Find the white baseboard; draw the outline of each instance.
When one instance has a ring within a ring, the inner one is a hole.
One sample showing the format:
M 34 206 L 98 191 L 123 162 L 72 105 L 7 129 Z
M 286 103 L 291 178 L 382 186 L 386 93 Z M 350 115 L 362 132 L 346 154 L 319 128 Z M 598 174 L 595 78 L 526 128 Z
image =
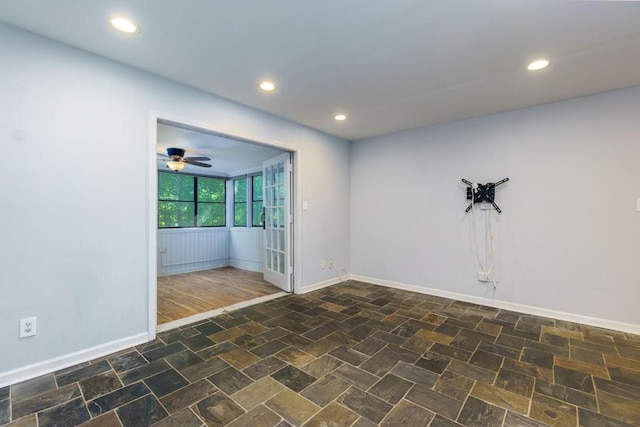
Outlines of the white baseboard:
M 640 335 L 640 325 L 631 324 L 617 321 L 592 317 L 522 304 L 452 292 L 375 278 L 356 275 L 351 275 L 350 279 L 392 288 L 410 291 L 478 304 L 496 308 L 509 310 L 527 314 L 551 318 L 583 324 L 591 326 Z
M 392 288 L 441 297 L 534 315 L 546 317 L 629 333 L 640 335 L 640 325 L 632 324 L 543 308 L 447 291 L 358 275 L 350 275 L 348 279 L 359 281 Z M 14 384 L 78 364 L 111 354 L 143 343 L 148 341 L 148 332 L 139 334 L 96 346 L 20 368 L 0 373 L 0 388 Z M 221 314 L 226 311 L 232 311 L 287 295 L 286 291 L 274 294 L 254 299 L 158 326 L 157 332 L 161 332 Z M 302 287 L 300 293 L 302 294 L 328 287 L 342 282 L 338 277 Z
M 225 258 L 221 259 L 211 260 L 180 264 L 168 265 L 159 265 L 157 273 L 158 277 L 179 274 L 194 272 L 225 267 L 230 266 L 229 258 Z
M 157 332 L 163 332 L 180 327 L 212 317 L 220 315 L 226 312 L 232 311 L 275 299 L 283 296 L 290 295 L 285 291 L 260 297 L 246 301 L 241 302 L 224 307 L 191 316 L 185 318 L 162 324 L 157 326 Z
M 244 270 L 256 272 L 263 272 L 264 268 L 263 263 L 261 262 L 246 260 L 231 258 L 230 259 L 229 265 L 232 267 Z
M 301 287 L 299 294 L 303 294 L 321 289 L 327 287 L 346 281 L 350 279 L 350 277 L 345 277 L 341 280 L 340 278 L 334 278 L 326 280 L 309 285 Z
M 54 358 L 5 372 L 0 372 L 0 388 L 14 384 L 62 369 L 101 357 L 144 343 L 148 341 L 148 334 L 146 332 L 106 343 Z

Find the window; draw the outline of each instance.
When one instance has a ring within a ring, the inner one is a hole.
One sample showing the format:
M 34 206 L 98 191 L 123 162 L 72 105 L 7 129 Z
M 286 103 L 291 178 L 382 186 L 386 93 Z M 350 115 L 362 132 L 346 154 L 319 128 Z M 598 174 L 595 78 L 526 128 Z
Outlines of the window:
M 263 211 L 263 201 L 262 174 L 249 175 L 233 179 L 233 190 L 234 192 L 233 205 L 234 227 L 262 227 L 263 223 L 262 217 Z
M 214 227 L 225 226 L 226 205 L 225 180 L 223 179 L 163 172 L 158 173 L 158 228 L 208 227 Z
M 262 216 L 263 212 L 263 175 L 256 175 L 251 177 L 252 183 L 252 226 L 257 227 L 263 226 L 263 220 Z
M 247 177 L 242 178 L 238 178 L 233 180 L 234 188 L 234 226 L 239 227 L 247 227 Z
M 194 177 L 197 190 L 196 217 L 198 227 L 226 226 L 226 194 L 225 185 L 226 181 L 223 179 L 204 177 Z

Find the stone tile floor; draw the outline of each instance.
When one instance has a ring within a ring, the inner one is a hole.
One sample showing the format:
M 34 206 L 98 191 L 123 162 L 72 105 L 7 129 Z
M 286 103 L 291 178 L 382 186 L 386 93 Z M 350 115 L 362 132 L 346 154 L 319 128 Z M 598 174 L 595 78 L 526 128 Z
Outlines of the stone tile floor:
M 291 295 L 157 335 L 158 340 L 0 390 L 0 425 L 23 426 L 222 426 L 406 426 L 452 427 L 457 426 L 640 426 L 640 336 L 361 283 L 353 281 L 303 295 Z

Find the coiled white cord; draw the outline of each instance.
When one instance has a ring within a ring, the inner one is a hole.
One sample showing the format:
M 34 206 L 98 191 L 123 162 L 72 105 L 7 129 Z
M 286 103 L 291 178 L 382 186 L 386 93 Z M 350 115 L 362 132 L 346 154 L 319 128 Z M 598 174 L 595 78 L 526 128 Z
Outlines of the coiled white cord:
M 489 209 L 485 217 L 485 238 L 488 243 L 486 246 L 486 268 L 480 257 L 480 252 L 476 228 L 475 203 L 475 197 L 478 187 L 478 183 L 473 183 L 472 188 L 472 193 L 471 202 L 472 206 L 471 213 L 471 231 L 473 239 L 473 247 L 477 264 L 478 264 L 478 272 L 479 276 L 483 276 L 486 279 L 484 281 L 493 283 L 494 290 L 497 286 L 497 280 L 492 280 L 490 276 L 493 270 L 495 263 L 495 238 L 493 230 L 493 209 Z
M 339 269 L 335 263 L 333 262 L 331 262 L 331 267 L 335 270 L 336 274 L 341 282 L 350 282 L 351 280 L 352 279 L 348 278 L 349 275 L 348 270 L 344 269 Z M 347 277 L 347 279 L 343 279 L 342 275 L 341 274 L 341 270 Z

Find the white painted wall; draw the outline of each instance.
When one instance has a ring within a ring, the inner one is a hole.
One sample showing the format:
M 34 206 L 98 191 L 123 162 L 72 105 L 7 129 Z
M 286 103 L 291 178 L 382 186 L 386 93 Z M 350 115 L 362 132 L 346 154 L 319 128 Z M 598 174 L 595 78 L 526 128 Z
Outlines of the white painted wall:
M 263 254 L 264 250 L 263 237 L 263 231 L 261 227 L 235 227 L 229 229 L 230 237 L 230 246 L 229 265 L 236 268 L 257 272 L 263 272 Z
M 263 272 L 263 229 L 258 227 L 235 227 L 229 228 L 223 227 L 221 228 L 195 228 L 161 229 L 157 231 L 157 270 L 158 276 L 162 276 L 229 266 L 250 271 Z
M 637 265 L 640 254 L 640 213 L 636 211 L 636 199 L 640 197 L 640 87 L 583 98 L 358 141 L 351 145 L 351 269 L 357 275 L 582 315 L 640 325 L 640 270 Z M 466 207 L 464 178 L 477 182 L 494 182 L 507 176 L 512 180 L 497 192 L 497 202 L 504 212 L 499 216 L 501 277 L 496 291 L 478 282 L 469 239 L 469 217 L 463 213 Z
M 332 272 L 319 269 L 319 259 L 327 253 L 346 266 L 349 262 L 349 143 L 292 123 L 22 31 L 0 23 L 0 94 L 0 148 L 6 161 L 0 169 L 2 234 L 0 241 L 0 384 L 18 376 L 22 369 L 59 357 L 73 359 L 76 353 L 147 332 L 149 213 L 147 207 L 150 160 L 149 117 L 152 111 L 178 117 L 251 140 L 267 142 L 298 152 L 301 193 L 312 208 L 296 220 L 301 221 L 302 286 L 330 279 Z M 18 319 L 35 315 L 38 320 L 38 336 L 25 340 L 18 340 Z
M 210 228 L 193 228 L 159 229 L 157 233 L 157 247 L 158 251 L 157 264 L 158 276 L 176 274 L 222 267 L 228 266 L 230 262 L 230 235 L 229 228 L 224 227 L 218 228 Z

